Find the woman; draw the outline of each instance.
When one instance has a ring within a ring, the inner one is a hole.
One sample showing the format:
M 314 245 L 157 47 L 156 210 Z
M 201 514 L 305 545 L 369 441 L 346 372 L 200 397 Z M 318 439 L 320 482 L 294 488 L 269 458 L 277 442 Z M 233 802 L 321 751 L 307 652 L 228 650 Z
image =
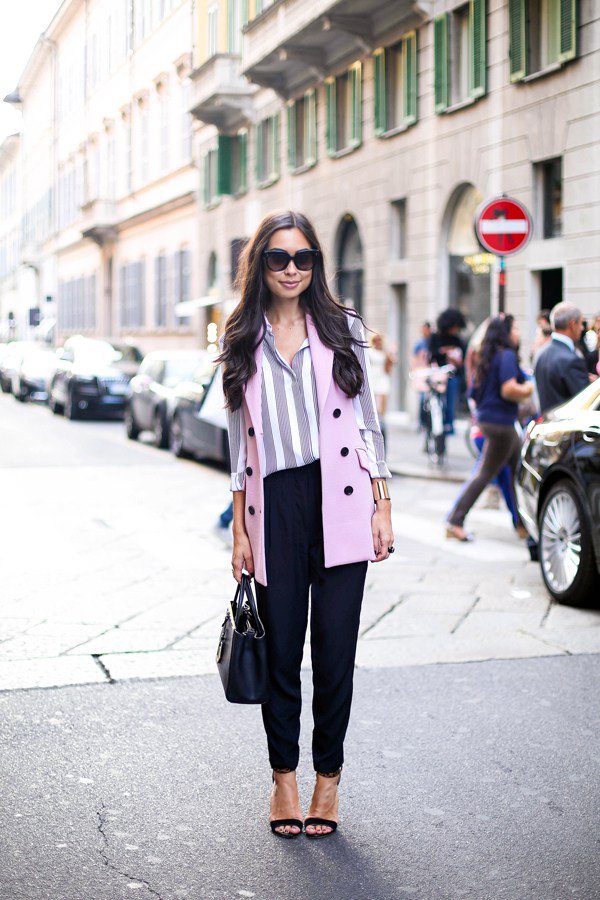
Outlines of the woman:
M 531 382 L 524 383 L 524 377 L 519 365 L 516 349 L 519 344 L 519 332 L 513 316 L 493 318 L 488 326 L 474 374 L 470 393 L 476 404 L 476 417 L 485 441 L 479 463 L 471 479 L 466 483 L 447 520 L 447 537 L 465 541 L 474 539 L 464 530 L 464 519 L 484 489 L 508 462 L 514 477 L 520 452 L 520 440 L 515 428 L 518 412 L 518 403 L 531 395 L 533 388 Z M 520 534 L 522 524 L 520 520 L 515 524 Z
M 243 567 L 255 576 L 259 609 L 266 627 L 271 699 L 261 707 L 274 781 L 270 807 L 271 830 L 282 837 L 296 837 L 303 828 L 309 837 L 322 837 L 336 831 L 338 816 L 338 788 L 343 760 L 343 744 L 350 713 L 353 673 L 361 605 L 368 560 L 383 561 L 393 550 L 390 502 L 384 477 L 389 477 L 371 386 L 361 318 L 335 301 L 327 285 L 322 251 L 313 227 L 303 214 L 288 212 L 266 216 L 245 249 L 239 272 L 240 302 L 227 322 L 221 358 L 224 363 L 223 386 L 228 408 L 234 510 L 232 572 L 239 583 Z M 298 763 L 301 701 L 300 668 L 307 622 L 309 587 L 311 591 L 311 647 L 314 693 L 313 760 L 317 778 L 307 817 L 302 823 L 295 772 Z
M 464 342 L 460 336 L 460 332 L 466 327 L 466 321 L 462 313 L 458 310 L 449 308 L 443 311 L 438 318 L 436 324 L 437 330 L 431 336 L 429 344 L 430 362 L 439 367 L 450 364 L 455 367 L 455 374 L 448 379 L 444 405 L 444 427 L 446 434 L 453 435 L 457 402 L 461 391 L 461 386 L 464 382 L 464 357 L 466 348 Z
M 378 414 L 381 421 L 385 417 L 389 395 L 391 390 L 391 374 L 394 363 L 394 356 L 385 349 L 382 336 L 376 333 L 372 335 L 369 353 L 369 358 L 371 369 L 371 378 Z

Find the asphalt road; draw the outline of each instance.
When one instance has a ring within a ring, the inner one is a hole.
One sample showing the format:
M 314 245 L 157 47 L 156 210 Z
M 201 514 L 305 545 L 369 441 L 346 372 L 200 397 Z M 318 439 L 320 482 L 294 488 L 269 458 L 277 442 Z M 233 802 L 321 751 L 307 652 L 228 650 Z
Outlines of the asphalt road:
M 341 787 L 341 827 L 337 834 L 320 842 L 272 837 L 266 823 L 269 774 L 258 708 L 228 706 L 216 676 L 7 693 L 0 697 L 3 798 L 1 897 L 7 900 L 114 900 L 127 897 L 202 900 L 254 897 L 258 900 L 374 900 L 478 898 L 484 900 L 589 900 L 600 895 L 598 739 L 600 657 L 584 656 L 447 665 L 356 672 L 356 696 Z M 311 786 L 310 760 L 304 755 L 301 763 L 303 799 L 307 802 Z

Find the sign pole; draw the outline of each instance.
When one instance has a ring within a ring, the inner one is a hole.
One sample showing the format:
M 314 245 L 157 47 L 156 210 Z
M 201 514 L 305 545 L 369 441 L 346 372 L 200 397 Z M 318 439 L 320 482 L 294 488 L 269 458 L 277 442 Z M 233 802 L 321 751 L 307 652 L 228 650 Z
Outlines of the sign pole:
M 498 291 L 498 308 L 499 314 L 505 314 L 505 300 L 506 278 L 506 267 L 505 256 L 499 256 L 499 268 Z

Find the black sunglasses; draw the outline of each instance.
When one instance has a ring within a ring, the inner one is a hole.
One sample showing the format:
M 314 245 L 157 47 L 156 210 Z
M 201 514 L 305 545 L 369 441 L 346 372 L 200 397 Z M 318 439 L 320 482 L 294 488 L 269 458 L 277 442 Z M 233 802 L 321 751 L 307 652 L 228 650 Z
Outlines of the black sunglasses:
M 288 252 L 280 249 L 265 250 L 263 254 L 267 266 L 271 271 L 278 272 L 284 271 L 292 260 L 296 268 L 300 271 L 307 271 L 312 270 L 320 251 L 313 249 L 306 249 L 297 251 L 295 255 L 291 256 Z

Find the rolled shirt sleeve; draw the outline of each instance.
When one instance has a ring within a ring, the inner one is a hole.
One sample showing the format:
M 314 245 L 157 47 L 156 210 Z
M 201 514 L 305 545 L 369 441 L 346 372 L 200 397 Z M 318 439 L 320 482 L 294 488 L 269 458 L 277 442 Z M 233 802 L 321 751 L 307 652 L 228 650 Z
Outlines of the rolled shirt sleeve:
M 362 322 L 358 317 L 348 316 L 349 326 L 353 342 L 353 347 L 362 369 L 364 378 L 363 386 L 360 392 L 353 400 L 353 405 L 358 426 L 366 448 L 369 464 L 370 473 L 372 478 L 392 478 L 391 474 L 385 460 L 385 452 L 384 441 L 379 422 L 373 389 L 370 365 L 367 348 L 363 346 L 365 342 Z
M 247 452 L 246 435 L 242 406 L 234 411 L 227 409 L 227 417 L 231 470 L 231 479 L 230 488 L 231 492 L 245 490 Z

